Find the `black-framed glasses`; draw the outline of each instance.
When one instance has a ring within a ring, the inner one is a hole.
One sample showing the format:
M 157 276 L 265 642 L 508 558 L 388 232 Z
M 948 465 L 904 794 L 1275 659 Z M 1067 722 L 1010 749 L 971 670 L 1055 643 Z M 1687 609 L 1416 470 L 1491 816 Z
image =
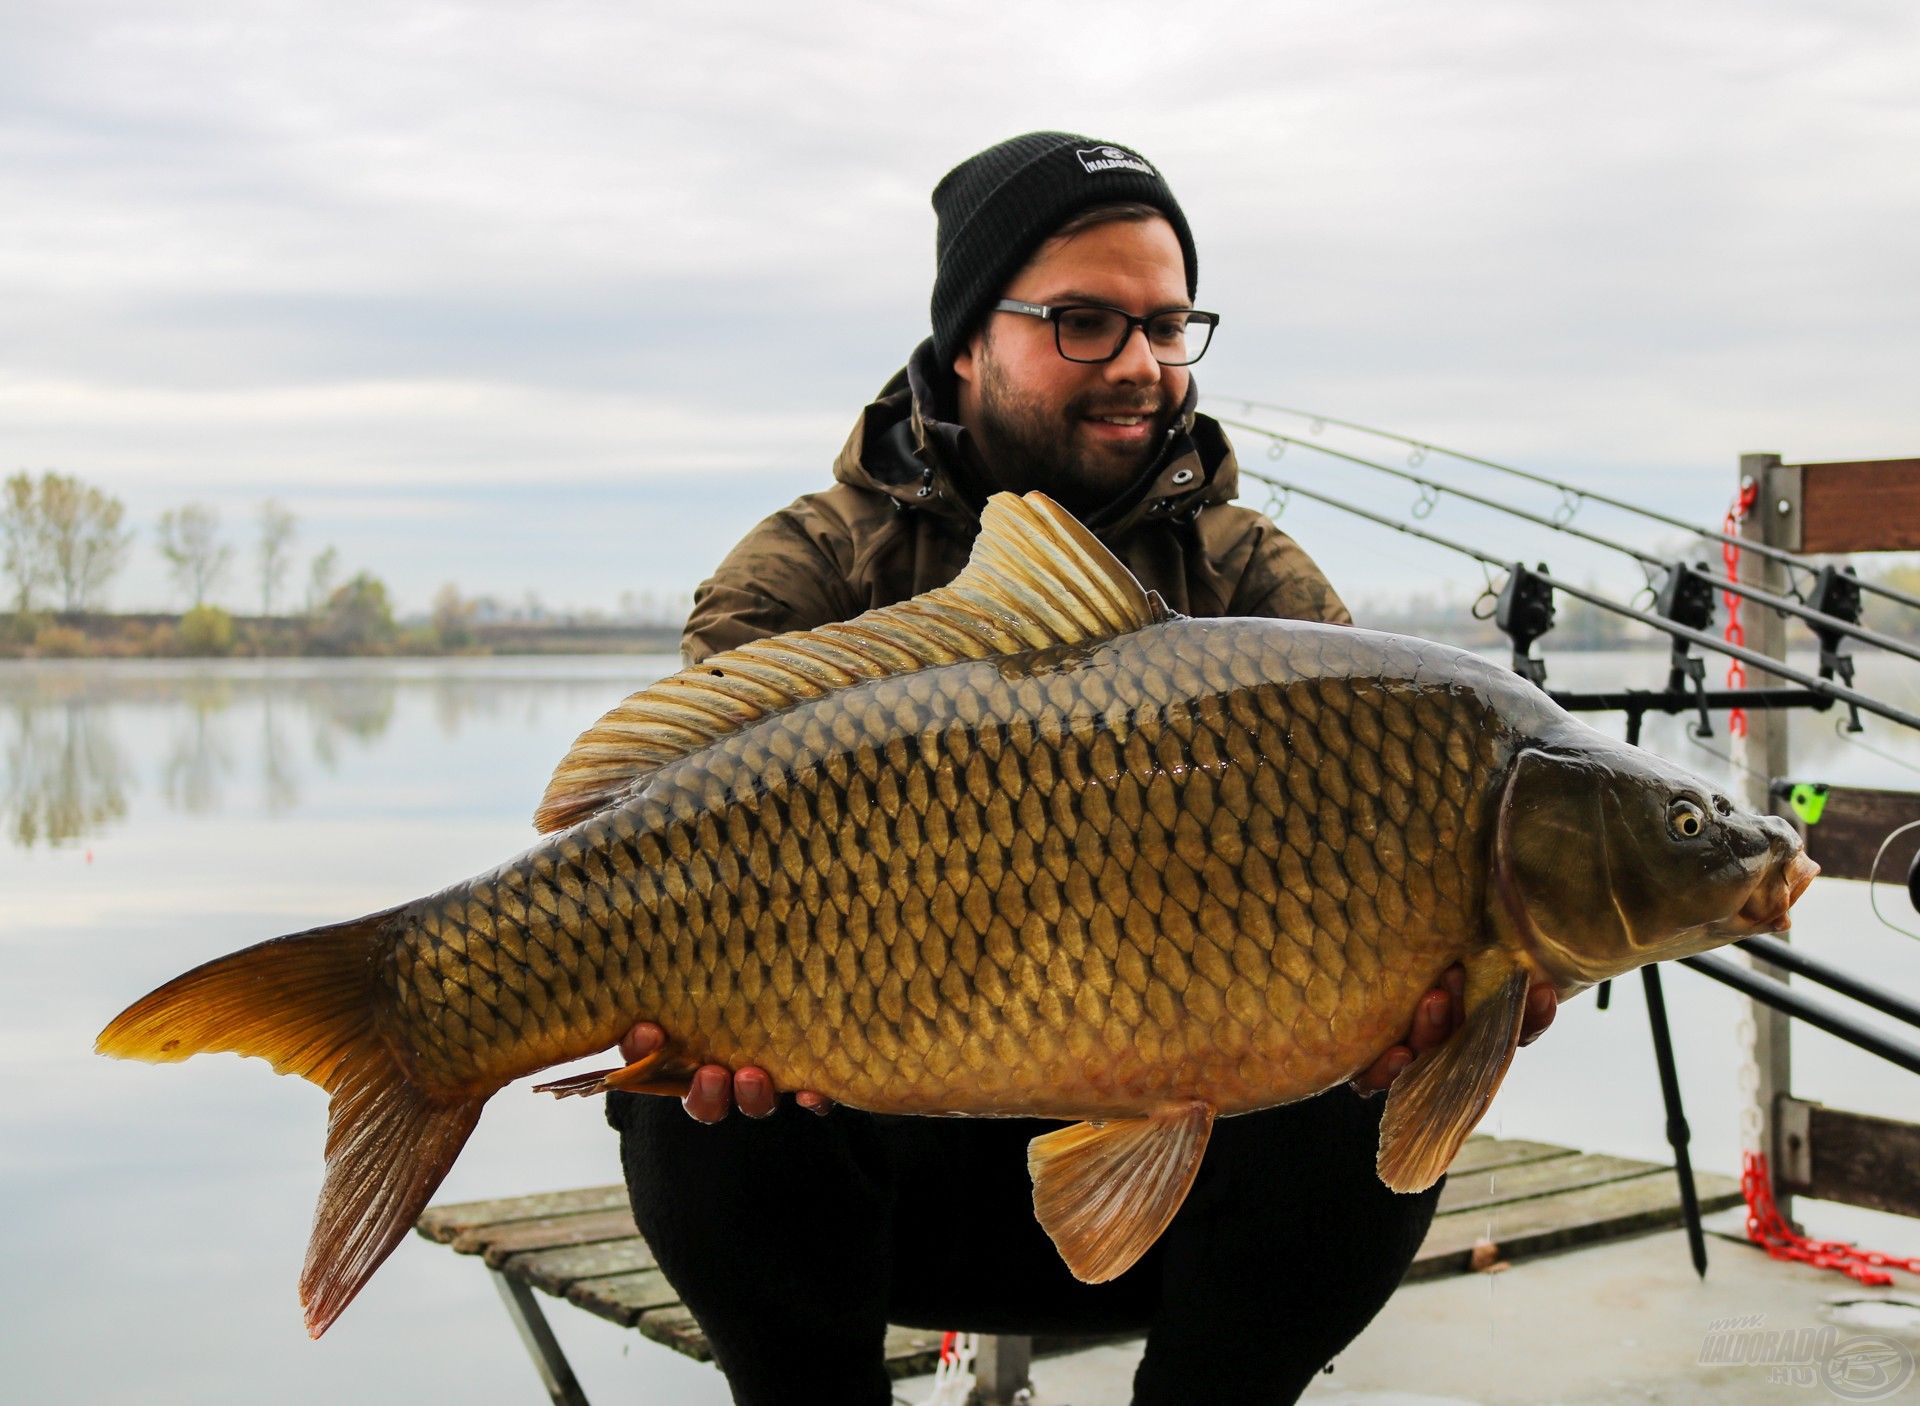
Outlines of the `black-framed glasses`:
M 1058 353 L 1069 361 L 1091 364 L 1107 363 L 1120 355 L 1136 328 L 1143 330 L 1151 353 L 1162 366 L 1188 366 L 1198 361 L 1204 353 L 1220 318 L 1214 313 L 1188 309 L 1169 310 L 1138 318 L 1116 308 L 1092 304 L 1040 305 L 1014 299 L 1000 299 L 993 309 L 1042 319 L 1052 324 Z

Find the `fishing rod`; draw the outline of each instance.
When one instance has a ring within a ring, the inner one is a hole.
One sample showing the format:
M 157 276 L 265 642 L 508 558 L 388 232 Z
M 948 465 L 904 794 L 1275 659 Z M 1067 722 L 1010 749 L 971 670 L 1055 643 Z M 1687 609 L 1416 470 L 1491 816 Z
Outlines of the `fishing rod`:
M 1812 691 L 1911 728 L 1920 729 L 1920 716 L 1844 686 L 1797 669 L 1781 660 L 1723 640 L 1711 634 L 1613 600 L 1595 591 L 1562 581 L 1544 571 L 1530 571 L 1531 575 L 1551 590 L 1557 590 L 1696 646 L 1731 657 Z M 1513 562 L 1451 538 L 1268 473 L 1243 468 L 1243 475 L 1287 495 L 1296 494 L 1447 549 L 1502 570 L 1512 570 Z
M 1568 522 L 1582 502 L 1596 502 L 1726 545 L 1749 551 L 1785 567 L 1817 576 L 1820 569 L 1798 554 L 1761 542 L 1697 525 L 1652 508 L 1520 468 L 1380 428 L 1292 407 L 1241 397 L 1220 397 L 1244 405 L 1249 412 L 1258 409 L 1305 419 L 1316 425 L 1333 425 L 1408 445 L 1422 460 L 1429 453 L 1437 453 L 1559 491 L 1566 500 Z M 1920 597 L 1887 585 L 1861 580 L 1861 589 L 1911 608 L 1920 609 Z
M 1920 661 L 1920 648 L 1795 600 L 1683 563 L 1671 562 L 1614 539 L 1468 490 L 1324 445 L 1293 437 L 1247 422 L 1216 416 L 1220 424 L 1262 435 L 1275 442 L 1296 446 L 1399 478 L 1435 495 L 1444 493 L 1580 539 L 1634 559 L 1644 568 L 1671 574 L 1679 570 L 1750 602 L 1808 621 L 1818 631 L 1843 635 L 1911 660 Z M 1860 584 L 1856 578 L 1847 578 L 1851 584 Z

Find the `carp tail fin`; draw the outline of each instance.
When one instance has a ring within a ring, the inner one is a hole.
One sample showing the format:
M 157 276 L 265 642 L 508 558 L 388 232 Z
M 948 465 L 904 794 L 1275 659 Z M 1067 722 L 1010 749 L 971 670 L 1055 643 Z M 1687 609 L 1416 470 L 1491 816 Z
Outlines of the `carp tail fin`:
M 1496 949 L 1467 960 L 1464 1022 L 1446 1043 L 1415 1060 L 1392 1084 L 1381 1122 L 1377 1169 L 1382 1182 L 1396 1192 L 1419 1192 L 1431 1186 L 1444 1173 L 1494 1097 L 1514 1056 L 1524 1019 L 1530 979 L 1527 969 Z
M 300 1280 L 300 1296 L 310 1337 L 319 1338 L 343 1311 L 414 1224 L 464 1146 L 489 1094 L 441 1101 L 406 1080 L 391 1059 L 383 1066 L 371 1061 L 351 1069 L 332 1096 L 326 1150 L 326 1172 Z
M 486 1097 L 439 1097 L 412 1080 L 381 1033 L 382 1012 L 391 999 L 380 981 L 380 964 L 392 940 L 389 912 L 271 940 L 196 967 L 136 1001 L 112 1021 L 95 1041 L 98 1054 L 156 1062 L 175 1062 L 199 1053 L 230 1052 L 267 1059 L 277 1072 L 303 1076 L 331 1093 L 325 1171 L 300 1287 L 309 1333 L 316 1338 L 332 1323 L 405 1234 L 451 1166 L 477 1120 Z

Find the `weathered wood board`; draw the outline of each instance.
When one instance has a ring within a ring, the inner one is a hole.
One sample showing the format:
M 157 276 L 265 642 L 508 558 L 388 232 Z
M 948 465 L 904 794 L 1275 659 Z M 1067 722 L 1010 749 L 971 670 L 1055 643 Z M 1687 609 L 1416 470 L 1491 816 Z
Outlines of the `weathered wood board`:
M 1679 1192 L 1671 1168 L 1536 1142 L 1475 1137 L 1456 1158 L 1433 1225 L 1407 1278 L 1412 1281 L 1467 1271 L 1476 1243 L 1491 1237 L 1505 1259 L 1548 1253 L 1679 1224 Z M 703 1362 L 712 1357 L 697 1324 L 675 1295 L 632 1222 L 624 1187 L 616 1185 L 431 1207 L 416 1226 L 421 1236 L 484 1260 L 507 1275 Z M 887 1336 L 888 1373 L 897 1378 L 927 1373 L 937 1360 L 940 1333 L 895 1326 Z M 1703 1212 L 1739 1203 L 1738 1185 L 1725 1177 L 1696 1176 Z M 1099 1339 L 1041 1337 L 1034 1342 L 1035 1354 L 1076 1349 Z
M 1813 554 L 1920 549 L 1920 458 L 1873 461 L 1814 463 L 1797 466 L 1801 475 L 1800 533 L 1793 550 Z
M 1829 787 L 1817 824 L 1796 823 L 1806 842 L 1808 855 L 1820 865 L 1827 879 L 1868 880 L 1878 858 L 1877 881 L 1902 887 L 1920 844 L 1920 828 L 1894 838 L 1894 831 L 1920 819 L 1920 792 L 1837 786 Z

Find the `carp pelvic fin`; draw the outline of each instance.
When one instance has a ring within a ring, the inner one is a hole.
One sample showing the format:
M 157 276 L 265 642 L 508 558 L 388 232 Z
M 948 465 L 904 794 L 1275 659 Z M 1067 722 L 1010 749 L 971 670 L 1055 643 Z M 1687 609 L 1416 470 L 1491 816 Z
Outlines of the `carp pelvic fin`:
M 387 948 L 389 912 L 263 942 L 191 970 L 137 1001 L 109 1024 L 96 1041 L 97 1053 L 167 1063 L 210 1051 L 265 1057 L 277 1072 L 303 1076 L 331 1093 L 326 1168 L 299 1288 L 309 1334 L 317 1338 L 336 1319 L 412 1226 L 475 1126 L 487 1095 L 442 1099 L 413 1083 L 381 1035 L 380 958 Z
M 1204 1153 L 1214 1118 L 1213 1106 L 1197 1100 L 1161 1109 L 1149 1117 L 1078 1123 L 1032 1140 L 1027 1159 L 1033 1181 L 1035 1214 L 1075 1278 L 1088 1283 L 1106 1282 L 1126 1271 L 1158 1239 L 1184 1201 Z
M 1522 1028 L 1530 979 L 1527 969 L 1502 950 L 1493 948 L 1466 961 L 1465 1022 L 1444 1045 L 1420 1057 L 1392 1083 L 1381 1123 L 1377 1170 L 1382 1182 L 1396 1192 L 1421 1192 L 1440 1178 L 1488 1107 L 1512 1060 Z
M 631 696 L 580 735 L 554 773 L 534 816 L 543 834 L 572 824 L 619 800 L 658 768 L 787 707 L 857 683 L 946 664 L 1108 639 L 1170 618 L 1170 613 L 1092 533 L 1044 494 L 999 493 L 989 498 L 968 565 L 952 583 L 898 604 L 869 611 L 849 621 L 760 640 L 710 657 Z

